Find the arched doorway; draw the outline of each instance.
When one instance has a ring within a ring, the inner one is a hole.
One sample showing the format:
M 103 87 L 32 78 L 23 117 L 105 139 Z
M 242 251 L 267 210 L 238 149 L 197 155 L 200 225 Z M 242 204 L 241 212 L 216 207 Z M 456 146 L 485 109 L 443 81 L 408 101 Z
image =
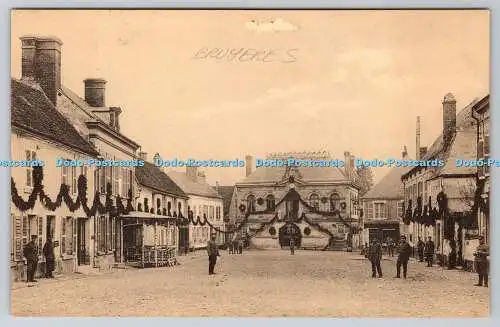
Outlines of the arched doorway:
M 279 240 L 281 248 L 285 247 L 289 247 L 291 238 L 293 238 L 295 247 L 300 247 L 301 245 L 301 233 L 300 229 L 297 225 L 292 223 L 288 223 L 283 226 L 279 229 Z

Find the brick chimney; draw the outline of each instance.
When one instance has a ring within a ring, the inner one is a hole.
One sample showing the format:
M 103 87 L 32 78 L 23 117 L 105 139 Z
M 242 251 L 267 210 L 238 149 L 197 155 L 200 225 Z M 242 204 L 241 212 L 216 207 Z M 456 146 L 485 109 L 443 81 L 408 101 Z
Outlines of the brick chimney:
M 246 173 L 246 177 L 247 177 L 252 174 L 253 170 L 254 160 L 253 161 L 253 156 L 250 155 L 246 155 L 245 160 Z
M 204 172 L 203 171 L 199 171 L 201 172 L 198 172 L 197 176 L 197 180 L 201 182 L 206 182 L 206 176 Z
M 120 131 L 119 118 L 120 115 L 122 111 L 120 107 L 111 107 L 109 108 L 110 116 L 110 127 L 116 131 L 118 132 Z
M 220 186 L 218 181 L 216 181 L 215 189 L 217 193 L 219 192 Z
M 402 155 L 402 159 L 406 159 L 408 156 L 408 154 L 406 144 L 403 149 Z
M 22 78 L 37 82 L 43 90 L 46 95 L 55 106 L 57 103 L 57 94 L 61 87 L 61 49 L 62 41 L 55 37 L 24 36 L 20 38 L 22 45 Z
M 422 159 L 425 155 L 427 152 L 428 148 L 426 147 L 420 147 L 420 159 Z
M 345 173 L 346 176 L 349 180 L 351 177 L 351 157 L 349 152 L 347 151 L 345 151 L 344 153 L 344 157 L 345 167 L 344 165 Z
M 420 118 L 421 117 L 417 116 L 416 127 L 416 160 L 420 160 L 421 156 L 420 155 Z
M 453 138 L 456 132 L 456 100 L 452 93 L 447 93 L 444 97 L 442 104 L 443 106 L 443 140 L 444 146 L 448 146 Z
M 198 175 L 197 168 L 196 166 L 186 166 L 186 174 L 188 178 L 189 179 L 194 182 L 198 181 L 197 180 Z
M 105 107 L 105 88 L 106 80 L 99 78 L 89 78 L 84 80 L 85 90 L 85 101 L 92 107 Z
M 147 161 L 148 157 L 148 156 L 147 152 L 144 152 L 143 151 L 139 152 L 139 154 L 140 159 L 141 159 L 145 161 Z

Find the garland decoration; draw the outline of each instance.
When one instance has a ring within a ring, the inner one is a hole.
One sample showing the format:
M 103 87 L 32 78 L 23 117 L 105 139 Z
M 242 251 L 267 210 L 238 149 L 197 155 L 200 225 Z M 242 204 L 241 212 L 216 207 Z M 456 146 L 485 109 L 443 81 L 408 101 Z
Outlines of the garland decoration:
M 329 198 L 323 197 L 321 199 L 322 204 L 323 203 L 327 203 L 328 199 Z
M 269 232 L 270 235 L 272 236 L 276 235 L 276 229 L 274 227 L 270 227 Z
M 264 204 L 264 200 L 263 199 L 259 197 L 257 200 L 257 204 L 259 205 L 263 205 Z
M 19 194 L 13 178 L 11 178 L 11 198 L 16 208 L 23 212 L 33 209 L 38 198 L 43 206 L 50 211 L 54 211 L 60 207 L 64 201 L 70 211 L 73 212 L 81 208 L 88 217 L 94 216 L 98 213 L 109 213 L 113 218 L 119 214 L 126 214 L 133 210 L 131 196 L 133 192 L 129 189 L 129 198 L 125 209 L 119 196 L 116 200 L 116 206 L 113 205 L 111 184 L 107 183 L 106 198 L 104 206 L 100 200 L 100 193 L 96 191 L 93 201 L 92 206 L 88 208 L 87 187 L 87 178 L 83 175 L 79 176 L 77 182 L 77 197 L 73 200 L 70 194 L 70 186 L 61 183 L 59 191 L 54 201 L 45 193 L 43 183 L 43 169 L 40 165 L 32 168 L 33 188 L 26 202 Z
M 412 201 L 411 198 L 408 202 L 408 205 L 405 214 L 403 218 L 403 222 L 407 225 L 409 225 L 411 221 L 412 217 Z
M 239 209 L 241 212 L 244 212 L 246 208 L 247 207 L 243 204 L 240 204 Z
M 342 202 L 340 205 L 341 209 L 344 210 L 346 209 L 347 205 L 345 202 Z
M 304 230 L 304 235 L 309 236 L 311 233 L 311 229 L 308 227 L 307 226 Z

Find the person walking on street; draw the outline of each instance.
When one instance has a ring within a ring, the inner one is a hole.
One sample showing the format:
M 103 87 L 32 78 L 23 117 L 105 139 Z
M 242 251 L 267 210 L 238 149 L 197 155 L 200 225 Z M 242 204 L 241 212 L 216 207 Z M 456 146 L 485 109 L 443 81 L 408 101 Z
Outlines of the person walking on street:
M 407 276 L 407 269 L 409 258 L 412 252 L 412 249 L 410 245 L 407 241 L 406 236 L 402 235 L 399 243 L 397 247 L 398 258 L 397 259 L 397 274 L 394 278 L 400 278 L 401 265 L 403 268 L 403 277 L 406 278 Z
M 425 255 L 427 263 L 427 267 L 432 267 L 433 263 L 435 247 L 434 243 L 432 240 L 430 236 L 429 235 L 428 240 L 425 245 Z
M 378 272 L 378 278 L 382 278 L 381 260 L 382 258 L 382 249 L 381 245 L 376 238 L 375 240 L 374 238 L 371 245 L 368 250 L 368 259 L 370 260 L 372 268 L 372 278 L 376 278 Z
M 215 234 L 213 234 L 207 244 L 207 251 L 209 262 L 209 275 L 215 275 L 214 270 L 218 256 L 220 256 L 219 253 L 218 247 L 215 241 L 216 237 Z
M 38 260 L 38 252 L 37 239 L 37 235 L 31 235 L 31 241 L 25 245 L 23 250 L 23 254 L 27 261 L 27 278 L 26 282 L 38 282 L 34 278 L 35 273 L 37 268 Z
M 388 242 L 388 255 L 392 257 L 394 256 L 394 249 L 395 245 L 393 240 L 391 239 L 393 238 L 389 238 L 387 244 Z
M 292 236 L 290 239 L 290 254 L 293 255 L 294 255 L 295 248 L 295 244 L 294 239 Z
M 419 261 L 422 262 L 424 261 L 424 252 L 425 244 L 422 240 L 420 236 L 418 239 L 417 247 L 418 251 Z
M 52 240 L 51 236 L 48 236 L 45 244 L 43 248 L 43 254 L 45 258 L 46 266 L 45 278 L 54 278 L 53 273 L 55 266 L 55 260 L 54 249 Z
M 478 283 L 474 286 L 483 286 L 488 287 L 488 268 L 489 246 L 486 244 L 483 236 L 479 236 L 479 245 L 474 253 L 475 260 L 476 270 L 478 274 Z

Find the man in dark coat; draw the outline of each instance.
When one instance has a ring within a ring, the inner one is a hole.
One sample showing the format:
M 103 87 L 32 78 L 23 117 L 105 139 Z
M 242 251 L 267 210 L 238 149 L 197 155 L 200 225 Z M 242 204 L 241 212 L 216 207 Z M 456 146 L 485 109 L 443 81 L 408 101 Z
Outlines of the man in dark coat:
M 393 257 L 394 255 L 394 249 L 395 245 L 393 239 L 390 237 L 388 237 L 387 242 L 388 255 Z
M 479 278 L 478 283 L 474 286 L 483 286 L 488 287 L 488 268 L 489 246 L 485 242 L 484 237 L 480 235 L 479 240 L 479 245 L 474 253 L 476 269 Z
M 425 245 L 425 254 L 427 263 L 427 267 L 432 267 L 434 256 L 435 246 L 430 236 L 429 235 L 428 240 Z
M 219 256 L 219 252 L 218 247 L 215 241 L 216 240 L 216 236 L 215 234 L 211 236 L 211 240 L 208 241 L 207 246 L 207 252 L 209 260 L 209 275 L 212 275 L 216 273 L 214 273 L 214 269 L 216 264 L 217 258 Z
M 419 259 L 420 262 L 423 262 L 424 260 L 424 252 L 425 244 L 422 240 L 420 236 L 418 239 L 417 247 Z
M 410 255 L 411 255 L 412 249 L 406 239 L 406 236 L 402 235 L 401 238 L 396 250 L 397 250 L 398 255 L 397 262 L 397 274 L 394 278 L 400 278 L 401 265 L 403 268 L 403 277 L 406 278 L 407 276 L 407 268 Z
M 55 260 L 54 249 L 53 245 L 52 238 L 49 236 L 43 248 L 43 254 L 45 258 L 46 264 L 46 270 L 45 277 L 48 278 L 54 278 L 53 274 L 51 273 L 54 271 L 55 265 Z
M 27 243 L 24 247 L 23 252 L 23 254 L 27 261 L 27 282 L 37 282 L 34 278 L 35 273 L 37 268 L 38 260 L 38 252 L 37 239 L 37 235 L 32 235 L 31 237 L 31 241 Z
M 376 238 L 375 240 L 374 238 L 371 245 L 368 250 L 368 259 L 370 260 L 372 268 L 372 278 L 375 278 L 378 272 L 379 279 L 380 278 L 382 278 L 381 260 L 382 258 L 382 249 L 381 245 Z

